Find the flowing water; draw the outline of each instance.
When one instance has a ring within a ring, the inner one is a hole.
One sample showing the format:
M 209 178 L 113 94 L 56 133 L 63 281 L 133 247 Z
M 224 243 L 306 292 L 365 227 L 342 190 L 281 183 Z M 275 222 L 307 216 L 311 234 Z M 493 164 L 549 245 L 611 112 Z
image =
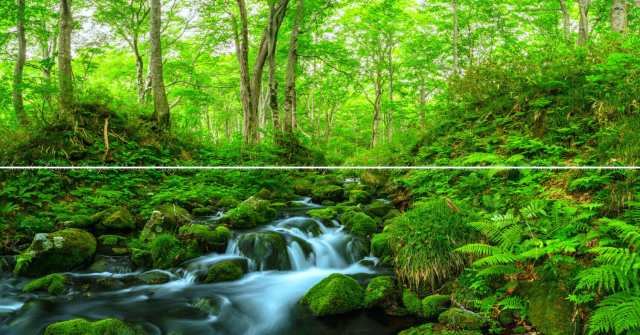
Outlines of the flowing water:
M 280 219 L 253 231 L 236 233 L 224 254 L 209 254 L 190 261 L 171 271 L 155 270 L 146 273 L 132 272 L 125 259 L 121 264 L 114 260 L 109 272 L 91 273 L 67 273 L 74 283 L 71 291 L 62 296 L 54 297 L 45 293 L 25 294 L 19 290 L 26 281 L 6 274 L 0 278 L 0 334 L 38 334 L 51 322 L 80 317 L 95 319 L 114 317 L 141 324 L 149 334 L 392 334 L 407 326 L 407 320 L 387 317 L 381 311 L 363 311 L 341 316 L 317 319 L 303 311 L 297 303 L 307 290 L 331 273 L 351 274 L 361 279 L 373 276 L 380 271 L 375 268 L 376 259 L 363 253 L 358 240 L 351 237 L 338 222 L 326 224 L 305 215 L 305 211 L 319 206 L 304 198 L 299 203 L 300 207 L 285 210 Z M 224 260 L 244 258 L 250 271 L 238 281 L 210 284 L 202 284 L 198 280 L 210 265 Z M 267 258 L 241 247 L 243 239 L 264 247 L 272 246 L 264 241 L 264 233 L 281 235 L 286 241 L 286 249 L 269 249 L 275 257 Z M 164 283 L 154 285 L 141 282 L 143 276 L 161 278 Z M 220 215 L 207 219 L 214 222 Z

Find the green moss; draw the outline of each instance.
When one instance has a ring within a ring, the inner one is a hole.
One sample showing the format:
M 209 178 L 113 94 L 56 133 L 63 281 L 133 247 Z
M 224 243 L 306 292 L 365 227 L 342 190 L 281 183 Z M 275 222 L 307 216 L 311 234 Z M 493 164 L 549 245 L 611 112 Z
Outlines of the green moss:
M 537 330 L 547 335 L 574 334 L 578 331 L 573 317 L 574 313 L 574 305 L 565 298 L 570 293 L 561 289 L 560 284 L 549 281 L 538 280 L 533 282 L 527 283 L 523 286 L 522 294 L 528 302 L 528 319 Z
M 164 234 L 156 237 L 150 244 L 150 250 L 154 267 L 164 269 L 173 267 L 178 262 L 181 250 L 181 244 L 175 236 L 168 234 Z
M 275 232 L 254 232 L 242 235 L 238 242 L 238 246 L 242 254 L 252 259 L 257 260 L 261 269 L 266 270 L 287 270 L 291 268 L 289 257 L 287 251 L 286 239 L 281 235 Z
M 193 219 L 187 210 L 175 204 L 163 204 L 155 209 L 163 214 L 162 215 L 164 218 L 164 224 L 166 228 L 177 229 L 177 227 L 190 223 Z
M 269 201 L 261 199 L 255 197 L 251 197 L 243 202 L 235 208 L 227 212 L 220 222 L 227 224 L 234 228 L 243 229 L 253 228 L 259 225 L 267 223 L 276 217 L 277 213 L 271 206 Z
M 215 211 L 213 208 L 209 207 L 198 207 L 192 209 L 192 213 L 197 216 L 205 216 L 214 213 Z
M 122 246 L 126 246 L 126 238 L 122 236 L 118 235 L 102 235 L 98 237 L 98 241 L 100 245 L 111 247 Z
M 332 220 L 336 217 L 337 213 L 336 209 L 332 207 L 326 207 L 328 208 L 313 209 L 308 211 L 307 214 L 311 217 L 316 218 L 326 223 L 331 221 Z
M 226 247 L 227 242 L 231 235 L 231 233 L 229 229 L 223 226 L 218 226 L 211 230 L 209 225 L 199 224 L 191 224 L 180 227 L 179 234 L 181 238 L 196 242 L 196 248 L 202 252 L 213 251 L 223 252 Z
M 409 313 L 413 315 L 422 315 L 422 303 L 419 297 L 414 293 L 408 289 L 404 289 L 402 295 L 402 300 L 403 304 L 407 311 Z
M 326 185 L 324 186 L 316 186 L 312 192 L 312 198 L 315 202 L 320 203 L 327 200 L 335 202 L 339 202 L 343 201 L 345 196 L 343 188 L 337 185 Z
M 153 259 L 151 254 L 152 253 L 147 250 L 135 248 L 131 248 L 131 260 L 134 265 L 138 267 L 145 268 L 151 267 L 153 263 Z
M 348 196 L 349 202 L 350 202 L 354 204 L 365 204 L 369 202 L 371 198 L 371 196 L 368 191 L 360 190 L 351 190 L 348 192 Z
M 305 294 L 300 303 L 308 308 L 314 316 L 320 316 L 340 314 L 359 309 L 363 306 L 364 294 L 364 290 L 353 278 L 340 274 L 332 274 L 318 283 Z
M 72 228 L 69 228 L 48 234 L 36 234 L 29 248 L 19 255 L 14 271 L 15 274 L 29 276 L 42 276 L 50 273 L 70 271 L 78 267 L 91 261 L 96 250 L 96 240 L 93 235 L 83 230 Z
M 383 233 L 374 234 L 371 240 L 371 250 L 372 254 L 380 259 L 382 263 L 386 264 L 391 262 L 393 257 L 392 251 L 389 238 L 390 238 L 389 234 Z
M 46 290 L 49 293 L 53 295 L 58 295 L 63 293 L 65 285 L 66 279 L 64 275 L 58 274 L 51 274 L 32 281 L 26 284 L 23 288 L 23 292 L 44 291 Z
M 441 295 L 435 294 L 437 295 L 432 295 L 425 297 L 422 301 L 422 315 L 426 318 L 436 318 L 441 313 L 445 310 L 450 301 L 450 297 L 447 295 Z
M 244 275 L 245 271 L 242 267 L 237 261 L 233 260 L 227 260 L 215 264 L 210 267 L 207 274 L 205 281 L 207 283 L 212 283 L 238 280 Z
M 480 335 L 483 333 L 479 331 L 467 330 L 454 330 L 448 329 L 438 325 L 428 323 L 401 331 L 398 335 Z
M 307 179 L 297 179 L 293 184 L 293 189 L 296 194 L 303 196 L 310 196 L 312 192 L 312 188 L 313 186 L 311 182 Z
M 44 335 L 144 335 L 145 333 L 138 327 L 134 327 L 127 324 L 122 321 L 115 319 L 108 319 L 92 322 L 82 319 L 74 319 L 72 320 L 58 322 L 51 324 L 45 329 Z
M 385 201 L 381 200 L 376 200 L 366 207 L 365 211 L 368 215 L 381 218 L 386 216 L 394 207 L 389 203 Z
M 394 283 L 393 278 L 389 276 L 378 276 L 380 277 L 373 278 L 368 284 L 365 290 L 364 305 L 367 308 L 378 306 L 382 306 L 386 305 L 391 302 L 394 298 L 396 291 Z
M 439 315 L 438 320 L 440 323 L 448 325 L 448 327 L 455 329 L 478 330 L 482 328 L 486 323 L 484 319 L 479 314 L 469 311 L 454 307 L 447 310 Z
M 348 217 L 347 221 L 342 223 L 351 231 L 351 233 L 357 236 L 364 237 L 369 236 L 375 233 L 377 229 L 377 225 L 376 221 L 364 213 L 358 212 Z
M 130 230 L 135 228 L 135 222 L 133 217 L 127 208 L 123 207 L 112 207 L 96 214 L 92 217 L 92 221 L 96 223 L 98 229 L 107 230 Z
M 226 196 L 224 197 L 223 197 L 217 202 L 217 206 L 221 208 L 231 208 L 236 206 L 240 203 L 238 200 L 231 196 Z

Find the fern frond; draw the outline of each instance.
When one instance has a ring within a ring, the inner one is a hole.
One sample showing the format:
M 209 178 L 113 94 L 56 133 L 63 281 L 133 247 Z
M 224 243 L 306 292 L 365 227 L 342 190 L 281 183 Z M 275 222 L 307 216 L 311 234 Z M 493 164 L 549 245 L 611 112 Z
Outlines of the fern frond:
M 526 303 L 521 297 L 515 296 L 509 296 L 499 302 L 498 301 L 498 305 L 502 307 L 503 310 L 522 310 L 526 308 Z
M 501 252 L 499 248 L 489 245 L 481 243 L 470 243 L 472 244 L 467 244 L 454 250 L 457 252 L 468 254 L 475 256 L 479 256 L 479 257 L 492 255 Z
M 512 275 L 522 271 L 516 267 L 512 265 L 494 265 L 481 270 L 477 274 L 478 276 L 483 277 L 495 277 L 499 276 Z
M 497 254 L 485 257 L 478 260 L 473 263 L 473 266 L 480 267 L 485 266 L 504 265 L 508 264 L 512 264 L 518 261 L 518 257 L 512 254 L 508 253 L 503 253 L 501 254 Z
M 588 332 L 590 335 L 597 334 L 611 334 L 609 333 L 621 334 L 625 333 L 629 334 L 638 333 L 640 330 L 640 296 L 623 293 L 617 293 L 606 298 L 599 304 L 589 320 L 588 325 Z

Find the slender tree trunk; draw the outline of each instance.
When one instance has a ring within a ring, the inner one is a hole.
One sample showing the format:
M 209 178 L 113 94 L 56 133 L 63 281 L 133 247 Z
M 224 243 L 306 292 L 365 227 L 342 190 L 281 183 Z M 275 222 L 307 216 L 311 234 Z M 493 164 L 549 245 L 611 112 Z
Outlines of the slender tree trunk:
M 459 45 L 459 25 L 458 8 L 458 4 L 457 0 L 452 0 L 451 4 L 451 8 L 453 17 L 453 34 L 452 38 L 453 48 L 454 74 L 460 74 L 460 68 Z
M 138 97 L 138 102 L 141 104 L 145 102 L 146 88 L 144 69 L 144 61 L 139 49 L 138 43 L 138 36 L 134 35 L 132 39 L 132 50 L 134 54 L 136 63 L 136 81 Z
M 628 20 L 627 13 L 628 6 L 626 0 L 613 0 L 611 12 L 611 28 L 613 32 L 623 33 L 627 31 Z
M 26 61 L 26 47 L 25 24 L 25 0 L 17 0 L 17 27 L 18 49 L 18 55 L 14 70 L 13 85 L 13 103 L 16 116 L 19 122 L 23 126 L 28 126 L 28 121 L 24 107 L 23 90 L 23 74 Z
M 296 100 L 296 71 L 298 59 L 298 36 L 300 27 L 304 14 L 304 0 L 297 0 L 297 4 L 296 15 L 290 39 L 286 79 L 285 100 L 285 131 L 291 134 L 295 128 Z
M 59 97 L 60 111 L 60 118 L 65 121 L 72 123 L 75 117 L 74 106 L 73 77 L 72 69 L 71 44 L 72 19 L 71 6 L 71 0 L 60 0 L 60 10 L 59 27 L 60 25 L 59 40 L 58 67 L 59 71 L 59 85 L 60 93 Z
M 589 39 L 589 20 L 588 15 L 590 4 L 590 0 L 579 0 L 579 9 L 580 13 L 579 28 L 579 34 L 578 45 L 586 45 Z
M 237 57 L 240 67 L 240 80 L 241 98 L 243 109 L 243 137 L 245 142 L 249 143 L 251 138 L 250 127 L 250 115 L 252 110 L 251 101 L 251 89 L 249 77 L 248 62 L 248 27 L 246 5 L 244 0 L 237 0 L 237 2 L 240 14 L 240 28 L 238 28 L 238 24 L 235 18 L 232 19 Z
M 150 32 L 151 49 L 150 66 L 154 103 L 155 114 L 158 127 L 162 130 L 170 129 L 170 115 L 169 106 L 166 94 L 163 73 L 162 51 L 161 40 L 161 17 L 162 13 L 160 0 L 151 0 L 150 23 L 151 23 Z
M 420 129 L 424 130 L 426 127 L 426 117 L 425 113 L 426 107 L 426 102 L 427 98 L 425 86 L 423 81 L 420 86 L 419 95 L 419 111 Z
M 563 27 L 564 37 L 567 42 L 571 42 L 571 26 L 570 15 L 567 4 L 566 0 L 559 0 L 562 16 Z
M 273 126 L 276 135 L 280 130 L 280 121 L 278 99 L 278 82 L 276 76 L 276 63 L 277 37 L 279 28 L 276 24 L 275 11 L 272 4 L 270 10 L 268 48 L 269 70 L 269 104 L 272 116 Z
M 379 140 L 378 138 L 380 118 L 381 111 L 382 89 L 382 84 L 379 79 L 376 82 L 376 89 L 375 87 L 376 92 L 374 104 L 374 112 L 372 130 L 372 136 L 370 146 L 371 149 L 377 146 Z
M 389 74 L 389 108 L 387 112 L 387 123 L 385 129 L 387 137 L 387 141 L 390 142 L 392 138 L 393 134 L 393 127 L 392 129 L 394 114 L 394 78 L 395 72 L 393 62 L 393 46 L 395 42 L 391 41 L 389 47 L 387 56 L 388 60 Z

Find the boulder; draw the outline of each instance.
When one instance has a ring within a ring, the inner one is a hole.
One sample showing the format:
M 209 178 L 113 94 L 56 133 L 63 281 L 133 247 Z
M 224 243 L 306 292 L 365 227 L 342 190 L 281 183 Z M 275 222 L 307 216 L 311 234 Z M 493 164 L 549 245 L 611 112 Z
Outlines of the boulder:
M 482 332 L 475 330 L 452 330 L 438 324 L 427 323 L 422 325 L 416 326 L 402 331 L 397 334 L 399 335 L 482 335 Z
M 127 273 L 132 271 L 132 266 L 130 258 L 127 256 L 118 256 L 100 255 L 96 255 L 95 259 L 93 263 L 88 269 L 88 271 L 102 273 L 100 272 L 119 273 Z
M 132 248 L 130 257 L 131 261 L 136 267 L 141 268 L 147 268 L 151 267 L 153 263 L 153 259 L 150 251 L 136 248 Z
M 364 305 L 366 308 L 379 307 L 386 307 L 392 305 L 394 302 L 397 291 L 394 284 L 393 278 L 389 276 L 379 276 L 372 279 L 368 284 L 365 290 Z
M 374 234 L 371 240 L 371 251 L 372 255 L 378 257 L 383 264 L 389 263 L 393 260 L 393 256 L 390 239 L 390 235 L 387 233 L 380 233 L 378 234 Z
M 175 236 L 168 234 L 158 235 L 151 243 L 150 246 L 151 255 L 153 262 L 153 267 L 163 269 L 174 267 L 179 262 L 179 258 L 182 250 L 181 244 Z
M 404 306 L 409 314 L 420 316 L 422 313 L 422 303 L 419 297 L 409 289 L 404 289 L 402 295 L 402 301 Z
M 486 320 L 478 314 L 471 311 L 466 310 L 459 308 L 454 307 L 447 310 L 439 315 L 438 320 L 440 323 L 445 324 L 450 328 L 454 329 L 475 330 L 479 330 L 485 326 Z
M 167 271 L 157 270 L 152 270 L 140 274 L 136 276 L 137 280 L 147 285 L 158 285 L 166 283 L 171 280 L 171 275 Z
M 256 262 L 256 264 L 260 270 L 287 270 L 291 269 L 290 261 L 287 250 L 287 244 L 285 238 L 281 235 L 275 232 L 255 232 L 242 235 L 238 242 L 238 246 L 242 255 L 251 259 Z
M 155 208 L 163 215 L 165 227 L 173 230 L 174 232 L 179 227 L 186 224 L 190 223 L 193 219 L 187 210 L 175 204 L 164 204 Z
M 98 244 L 97 251 L 102 254 L 111 255 L 121 255 L 129 253 L 127 245 L 127 238 L 123 236 L 117 235 L 102 235 L 97 238 Z
M 199 224 L 191 224 L 180 227 L 179 232 L 180 239 L 194 241 L 200 252 L 208 252 L 212 251 L 223 252 L 226 248 L 227 242 L 231 236 L 231 232 L 227 227 L 220 225 L 212 229 L 209 225 Z
M 209 283 L 213 283 L 229 281 L 234 281 L 240 279 L 246 273 L 247 269 L 247 265 L 246 260 L 242 259 L 234 259 L 222 261 L 212 265 L 208 270 L 206 278 L 205 277 L 204 282 Z
M 538 280 L 536 281 L 524 283 L 521 293 L 528 302 L 528 320 L 537 330 L 546 335 L 574 334 L 578 333 L 576 324 L 574 320 L 574 305 L 566 299 L 570 292 L 564 289 L 558 281 L 554 282 L 550 280 Z
M 61 274 L 49 274 L 49 275 L 36 279 L 26 284 L 23 288 L 23 292 L 43 291 L 47 291 L 49 294 L 56 295 L 62 294 L 64 291 L 66 281 L 66 277 Z
M 96 250 L 96 240 L 93 235 L 83 230 L 72 228 L 68 228 L 52 233 L 40 233 L 35 235 L 31 244 L 28 249 L 21 253 L 17 260 L 14 272 L 19 275 L 30 276 L 41 276 L 56 272 L 63 272 L 70 271 L 88 263 L 92 260 Z
M 305 179 L 297 179 L 293 184 L 293 189 L 296 194 L 303 196 L 310 196 L 312 192 L 313 185 L 309 180 Z
M 144 335 L 145 333 L 142 328 L 130 325 L 117 319 L 106 319 L 92 322 L 84 319 L 75 319 L 71 320 L 53 323 L 47 326 L 44 332 L 44 335 Z
M 259 225 L 267 223 L 276 217 L 277 213 L 271 206 L 269 201 L 257 198 L 258 197 L 250 197 L 235 208 L 229 211 L 221 218 L 220 222 L 229 225 L 233 228 L 242 229 L 246 229 L 253 228 Z
M 435 294 L 426 297 L 422 299 L 422 315 L 426 318 L 436 318 L 444 311 L 445 311 L 451 300 L 449 295 L 445 295 Z
M 307 213 L 310 217 L 318 219 L 325 223 L 330 223 L 337 216 L 337 212 L 335 208 L 331 207 L 326 207 L 328 208 L 322 208 L 309 210 Z
M 376 232 L 377 228 L 377 224 L 375 220 L 364 213 L 360 212 L 356 212 L 351 215 L 345 216 L 347 218 L 342 223 L 350 230 L 352 234 L 356 236 L 365 237 L 370 236 Z
M 354 190 L 350 190 L 348 193 L 348 199 L 350 203 L 357 204 L 367 204 L 371 200 L 371 196 L 369 192 L 362 190 L 356 189 Z
M 336 203 L 344 200 L 345 194 L 344 190 L 341 186 L 335 185 L 329 184 L 331 185 L 319 186 L 315 186 L 312 192 L 312 198 L 314 202 L 318 203 L 322 203 L 325 201 L 331 201 Z
M 364 289 L 352 278 L 345 275 L 336 273 L 325 278 L 309 290 L 300 301 L 300 304 L 306 307 L 315 316 L 320 316 L 335 315 L 350 312 L 362 308 L 364 297 Z
M 96 214 L 92 216 L 91 220 L 96 224 L 96 228 L 100 230 L 111 231 L 115 231 L 132 230 L 136 228 L 135 221 L 133 217 L 127 208 L 123 207 L 112 207 Z
M 375 217 L 384 218 L 390 211 L 394 209 L 394 206 L 390 202 L 378 199 L 373 201 L 370 205 L 366 206 L 365 211 L 368 215 Z

